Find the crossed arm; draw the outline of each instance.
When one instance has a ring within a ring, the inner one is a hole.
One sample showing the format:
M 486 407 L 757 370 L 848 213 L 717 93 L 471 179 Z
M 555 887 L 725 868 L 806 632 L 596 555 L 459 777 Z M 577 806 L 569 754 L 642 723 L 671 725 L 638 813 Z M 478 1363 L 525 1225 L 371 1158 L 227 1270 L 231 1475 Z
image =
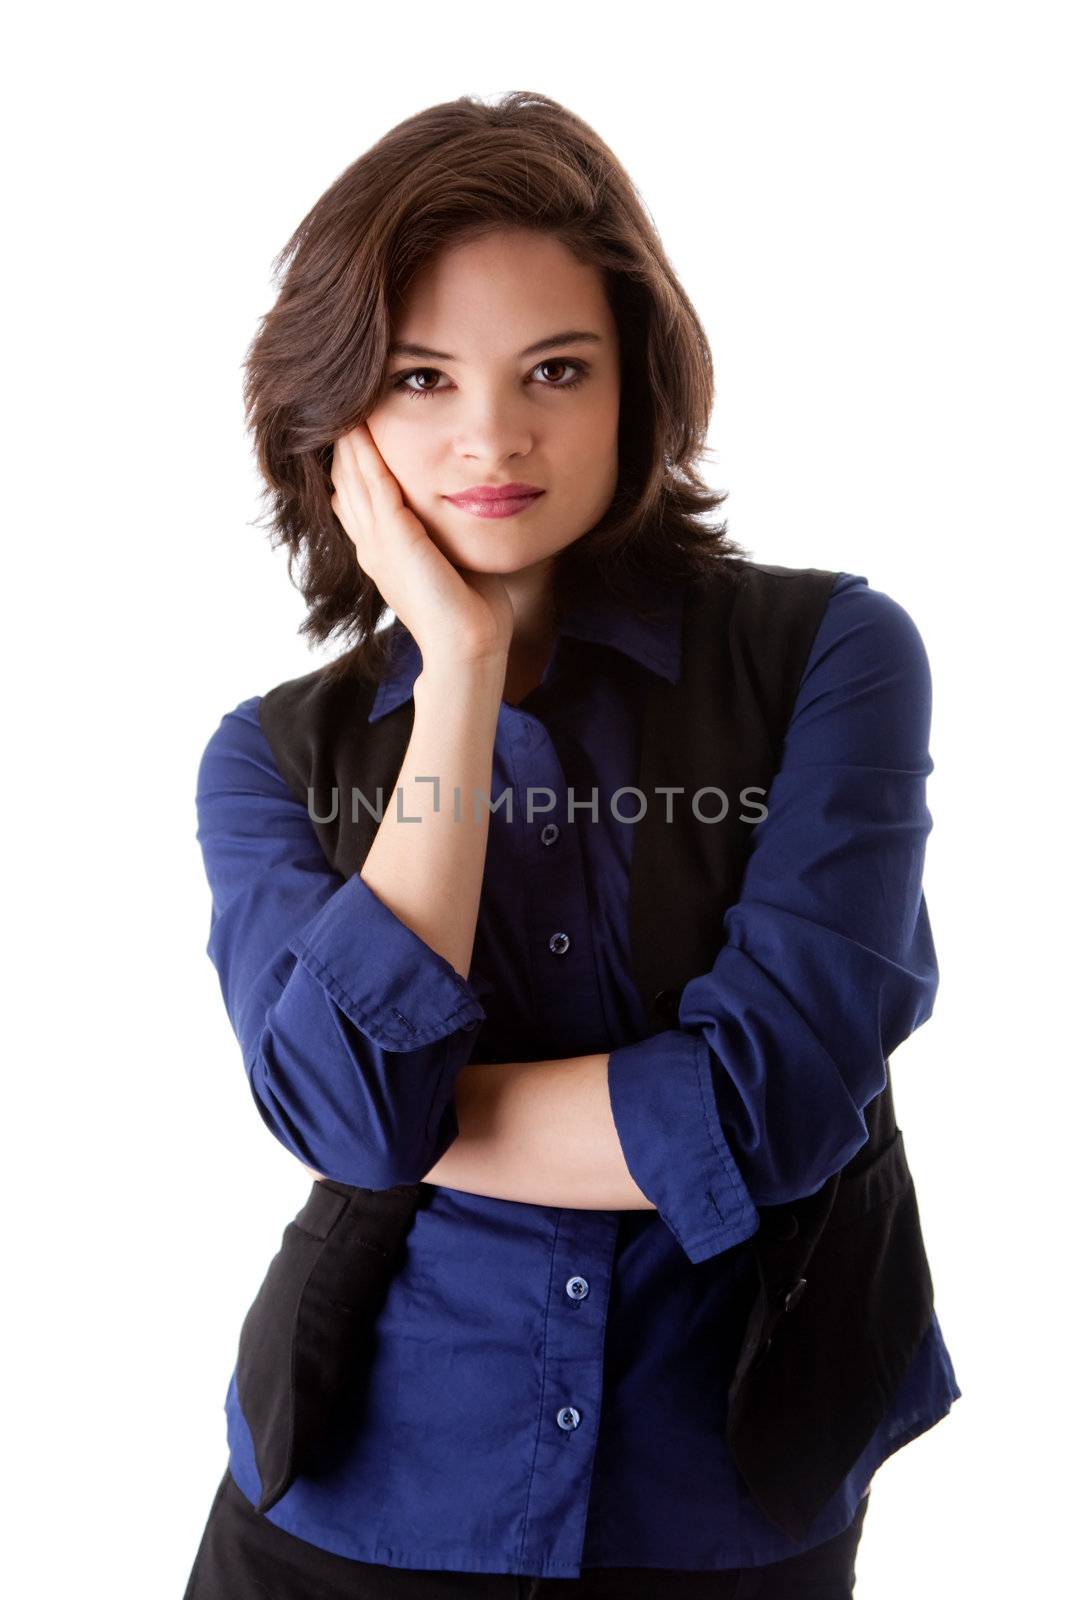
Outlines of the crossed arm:
M 259 1112 L 276 1138 L 317 1177 L 321 1165 L 342 1182 L 383 1189 L 418 1178 L 458 1191 L 563 1208 L 656 1210 L 695 1264 L 754 1232 L 757 1208 L 813 1193 L 867 1138 L 863 1107 L 885 1086 L 888 1056 L 931 1013 L 938 970 L 921 883 L 924 847 L 931 820 L 925 803 L 930 705 L 929 667 L 914 625 L 896 603 L 855 580 L 814 650 L 738 901 L 724 915 L 723 942 L 710 968 L 685 984 L 676 1026 L 603 1053 L 532 1062 L 470 1063 L 478 1022 L 486 1020 L 453 911 L 461 899 L 443 861 L 434 867 L 432 896 L 400 872 L 400 901 L 372 873 L 343 879 L 324 860 L 305 805 L 288 788 L 265 741 L 254 696 L 226 715 L 203 754 L 197 787 L 198 833 L 213 894 L 209 947 Z M 444 939 L 426 921 L 428 905 L 449 910 Z M 445 705 L 425 724 L 436 727 L 459 713 Z M 417 771 L 432 770 L 432 752 L 416 751 Z M 383 823 L 374 847 L 390 842 Z
M 494 1064 L 468 1064 L 457 1074 L 454 1093 L 459 1135 L 424 1176 L 424 1181 L 485 1196 L 540 1205 L 609 1210 L 655 1209 L 628 1171 L 612 1114 L 608 1090 L 606 1052 L 555 1060 Z

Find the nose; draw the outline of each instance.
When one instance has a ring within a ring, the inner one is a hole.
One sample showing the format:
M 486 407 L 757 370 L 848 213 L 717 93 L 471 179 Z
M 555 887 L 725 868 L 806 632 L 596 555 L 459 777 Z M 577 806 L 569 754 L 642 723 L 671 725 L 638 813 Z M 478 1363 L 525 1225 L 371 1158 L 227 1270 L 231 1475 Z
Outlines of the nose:
M 527 455 L 533 447 L 534 440 L 529 418 L 521 414 L 521 400 L 514 395 L 486 393 L 482 398 L 473 398 L 465 405 L 456 408 L 452 415 L 454 430 L 454 449 L 461 460 L 489 462 Z

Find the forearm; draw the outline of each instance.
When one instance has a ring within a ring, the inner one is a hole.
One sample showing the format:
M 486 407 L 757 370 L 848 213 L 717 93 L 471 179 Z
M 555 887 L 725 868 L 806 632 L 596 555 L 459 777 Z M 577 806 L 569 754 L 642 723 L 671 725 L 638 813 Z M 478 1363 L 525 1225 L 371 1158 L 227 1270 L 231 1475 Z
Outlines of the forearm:
M 612 1115 L 608 1090 L 606 1052 L 556 1060 L 499 1064 L 473 1063 L 459 1071 L 454 1089 L 459 1135 L 424 1177 L 424 1181 L 476 1194 L 534 1204 L 598 1210 L 655 1209 L 628 1172 Z
M 463 978 L 468 978 L 482 890 L 490 810 L 493 749 L 507 662 L 495 659 L 443 669 L 426 666 L 414 684 L 414 719 L 405 759 L 360 873 L 366 883 L 401 921 L 455 968 Z

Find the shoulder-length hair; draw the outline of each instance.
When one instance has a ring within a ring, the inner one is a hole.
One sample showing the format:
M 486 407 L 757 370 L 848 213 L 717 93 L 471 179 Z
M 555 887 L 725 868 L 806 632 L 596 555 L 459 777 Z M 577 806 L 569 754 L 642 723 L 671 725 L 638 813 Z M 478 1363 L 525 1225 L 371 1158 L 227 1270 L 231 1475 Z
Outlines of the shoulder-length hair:
M 340 174 L 306 215 L 271 266 L 280 288 L 274 307 L 263 317 L 244 363 L 244 408 L 270 505 L 267 525 L 273 547 L 288 546 L 288 577 L 300 560 L 299 587 L 309 609 L 299 631 L 320 644 L 337 633 L 352 646 L 325 670 L 332 677 L 351 670 L 376 682 L 390 658 L 379 624 L 387 603 L 357 562 L 355 547 L 332 509 L 332 444 L 376 408 L 386 378 L 392 311 L 419 269 L 440 249 L 514 225 L 548 232 L 599 272 L 619 331 L 621 366 L 618 485 L 613 501 L 598 523 L 556 556 L 552 597 L 557 608 L 596 592 L 640 611 L 648 574 L 697 579 L 735 575 L 742 548 L 726 537 L 727 522 L 702 523 L 727 497 L 708 488 L 697 471 L 715 395 L 711 351 L 695 310 L 671 268 L 656 229 L 619 160 L 585 121 L 545 95 L 514 90 L 492 105 L 469 95 L 431 107 L 400 122 Z

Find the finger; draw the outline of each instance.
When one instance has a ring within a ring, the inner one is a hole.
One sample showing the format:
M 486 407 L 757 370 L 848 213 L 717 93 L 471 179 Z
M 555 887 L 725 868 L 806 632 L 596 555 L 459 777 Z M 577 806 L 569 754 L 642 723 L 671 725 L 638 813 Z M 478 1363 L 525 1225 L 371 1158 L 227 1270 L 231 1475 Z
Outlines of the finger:
M 369 493 L 373 514 L 380 519 L 397 509 L 402 502 L 399 486 L 380 454 L 366 424 L 361 422 L 351 434 L 354 455 L 363 480 Z
M 361 528 L 369 528 L 373 515 L 370 497 L 348 436 L 344 436 L 335 443 L 331 478 L 336 491 L 331 501 L 332 507 L 342 520 L 346 517 Z

